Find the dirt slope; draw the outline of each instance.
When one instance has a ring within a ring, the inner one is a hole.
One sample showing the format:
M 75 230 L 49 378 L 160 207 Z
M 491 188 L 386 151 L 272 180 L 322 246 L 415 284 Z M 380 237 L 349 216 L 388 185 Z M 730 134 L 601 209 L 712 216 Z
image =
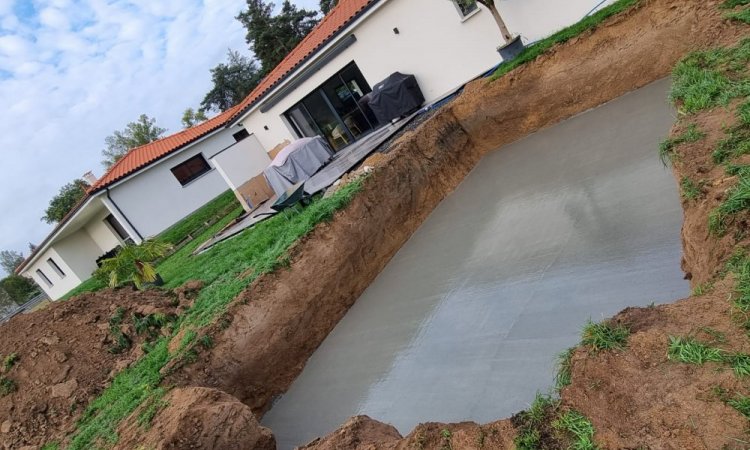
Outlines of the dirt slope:
M 41 445 L 54 440 L 60 440 L 71 428 L 88 403 L 106 387 L 116 372 L 126 367 L 142 354 L 141 344 L 147 340 L 149 333 L 159 333 L 154 327 L 139 335 L 134 328 L 131 315 L 138 313 L 144 317 L 155 314 L 169 316 L 177 312 L 179 304 L 178 297 L 152 291 L 135 294 L 130 288 L 84 295 L 70 301 L 53 304 L 42 310 L 29 314 L 17 316 L 0 327 L 0 355 L 4 359 L 14 353 L 18 358 L 16 363 L 2 369 L 2 376 L 15 385 L 12 393 L 0 397 L 0 446 L 19 448 L 25 445 Z M 116 350 L 117 342 L 110 321 L 117 314 L 120 307 L 122 320 L 114 326 L 131 341 L 129 347 Z

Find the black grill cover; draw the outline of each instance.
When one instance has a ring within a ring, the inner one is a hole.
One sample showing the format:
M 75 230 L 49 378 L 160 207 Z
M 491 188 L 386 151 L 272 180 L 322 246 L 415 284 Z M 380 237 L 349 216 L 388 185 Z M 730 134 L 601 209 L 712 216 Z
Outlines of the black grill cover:
M 407 75 L 396 72 L 383 81 L 377 84 L 373 89 L 370 101 L 369 106 L 376 117 L 381 124 L 387 124 L 392 120 L 406 115 L 417 110 L 424 102 L 424 97 L 414 75 Z

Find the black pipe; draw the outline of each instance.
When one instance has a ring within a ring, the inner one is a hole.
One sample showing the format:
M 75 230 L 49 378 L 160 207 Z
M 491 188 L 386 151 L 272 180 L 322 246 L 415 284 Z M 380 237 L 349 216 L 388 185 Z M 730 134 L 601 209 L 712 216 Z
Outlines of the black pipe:
M 122 216 L 130 227 L 136 234 L 141 241 L 144 241 L 144 238 L 119 207 L 110 195 L 110 190 L 108 186 L 106 189 L 106 193 L 108 200 L 112 203 L 115 208 Z

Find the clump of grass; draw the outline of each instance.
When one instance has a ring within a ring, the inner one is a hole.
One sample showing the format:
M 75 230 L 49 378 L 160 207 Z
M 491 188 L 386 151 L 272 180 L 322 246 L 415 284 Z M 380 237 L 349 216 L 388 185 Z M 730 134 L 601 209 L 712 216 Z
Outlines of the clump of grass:
M 447 429 L 442 429 L 441 432 L 442 443 L 441 450 L 452 450 L 452 433 L 451 431 Z
M 597 26 L 607 19 L 629 9 L 638 4 L 641 0 L 618 0 L 612 4 L 585 18 L 577 23 L 570 26 L 524 49 L 516 58 L 511 61 L 506 62 L 499 66 L 491 78 L 495 80 L 510 72 L 518 67 L 534 60 L 558 44 L 564 43 L 573 38 L 578 36 L 587 31 L 595 29 Z
M 695 286 L 692 293 L 693 296 L 701 296 L 713 290 L 714 286 L 714 283 L 709 281 L 709 282 L 702 283 Z
M 673 85 L 669 96 L 674 102 L 678 102 L 682 113 L 691 114 L 706 109 L 718 106 L 726 106 L 731 99 L 750 94 L 750 82 L 743 76 L 746 72 L 746 66 L 750 58 L 750 39 L 745 39 L 737 47 L 729 48 L 721 48 L 691 53 L 679 62 L 673 72 Z
M 728 13 L 725 17 L 729 19 L 739 21 L 750 25 L 750 7 L 742 10 Z
M 16 353 L 12 353 L 8 355 L 7 355 L 3 361 L 3 371 L 6 372 L 10 371 L 17 363 L 20 359 L 19 355 Z
M 15 381 L 11 379 L 4 376 L 0 376 L 0 398 L 9 395 L 17 390 L 17 385 Z
M 42 445 L 41 450 L 59 450 L 60 448 L 59 443 L 57 442 L 48 442 L 50 443 L 46 443 L 43 447 Z
M 572 368 L 571 363 L 572 357 L 577 347 L 571 347 L 558 355 L 557 368 L 557 372 L 555 378 L 555 387 L 558 392 L 565 387 L 570 385 L 572 381 Z
M 743 102 L 738 108 L 737 111 L 737 115 L 739 119 L 741 125 L 750 126 L 750 100 Z
M 750 376 L 750 355 L 742 353 L 737 353 L 727 357 L 727 359 L 731 366 L 735 374 L 739 377 L 745 377 Z
M 720 349 L 712 347 L 700 342 L 693 338 L 685 338 L 669 336 L 668 359 L 691 364 L 702 365 L 708 362 L 724 362 L 724 352 Z
M 697 142 L 706 136 L 704 132 L 698 129 L 697 124 L 690 124 L 680 135 L 668 138 L 659 144 L 659 155 L 662 163 L 666 166 L 676 158 L 676 154 L 675 149 L 680 145 L 687 143 Z
M 747 418 L 750 419 L 750 397 L 742 395 L 738 395 L 733 398 L 729 399 L 726 403 Z
M 581 343 L 592 348 L 595 351 L 618 349 L 624 348 L 627 344 L 627 340 L 630 333 L 626 327 L 619 325 L 615 325 L 608 322 L 596 323 L 589 321 L 583 330 Z
M 689 178 L 685 176 L 683 176 L 680 183 L 681 189 L 681 194 L 684 199 L 690 201 L 700 198 L 703 194 L 702 190 L 705 183 L 704 181 L 696 182 Z
M 573 442 L 569 448 L 575 450 L 593 450 L 598 449 L 593 440 L 595 431 L 592 423 L 583 415 L 573 410 L 569 410 L 564 413 L 553 423 L 553 427 L 568 433 L 573 437 Z
M 717 149 L 713 152 L 712 157 L 713 161 L 717 164 L 722 164 L 740 156 L 750 153 L 750 127 L 744 124 L 740 124 L 729 129 L 726 137 L 719 142 Z M 738 115 L 741 113 L 738 110 Z
M 538 449 L 542 438 L 542 430 L 546 426 L 545 422 L 548 417 L 552 416 L 554 412 L 559 406 L 559 400 L 555 400 L 550 396 L 542 395 L 537 393 L 533 402 L 528 410 L 520 413 L 513 418 L 514 424 L 519 431 L 517 436 L 514 440 L 517 450 L 534 450 Z
M 722 203 L 709 214 L 709 231 L 716 236 L 722 236 L 726 233 L 727 229 L 737 215 L 750 208 L 750 176 L 739 176 L 738 184 L 729 190 L 727 197 Z
M 737 7 L 738 6 L 742 6 L 750 4 L 750 0 L 725 0 L 721 6 L 720 7 L 720 8 L 725 9 L 733 9 Z

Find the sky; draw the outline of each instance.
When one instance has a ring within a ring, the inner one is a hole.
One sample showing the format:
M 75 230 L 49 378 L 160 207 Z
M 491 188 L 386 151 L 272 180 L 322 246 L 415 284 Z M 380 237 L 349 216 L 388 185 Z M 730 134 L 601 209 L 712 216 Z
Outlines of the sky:
M 157 119 L 157 124 L 168 129 L 167 134 L 179 131 L 182 112 L 188 107 L 196 107 L 211 86 L 209 69 L 224 60 L 229 48 L 249 54 L 241 24 L 234 18 L 246 3 L 241 0 L 0 0 L 0 148 L 3 170 L 0 176 L 0 250 L 16 250 L 28 255 L 28 242 L 39 244 L 53 228 L 40 220 L 50 200 L 63 185 L 91 170 L 99 177 L 105 172 L 100 162 L 105 137 L 120 129 L 143 113 Z M 318 0 L 293 0 L 299 6 L 317 10 Z

